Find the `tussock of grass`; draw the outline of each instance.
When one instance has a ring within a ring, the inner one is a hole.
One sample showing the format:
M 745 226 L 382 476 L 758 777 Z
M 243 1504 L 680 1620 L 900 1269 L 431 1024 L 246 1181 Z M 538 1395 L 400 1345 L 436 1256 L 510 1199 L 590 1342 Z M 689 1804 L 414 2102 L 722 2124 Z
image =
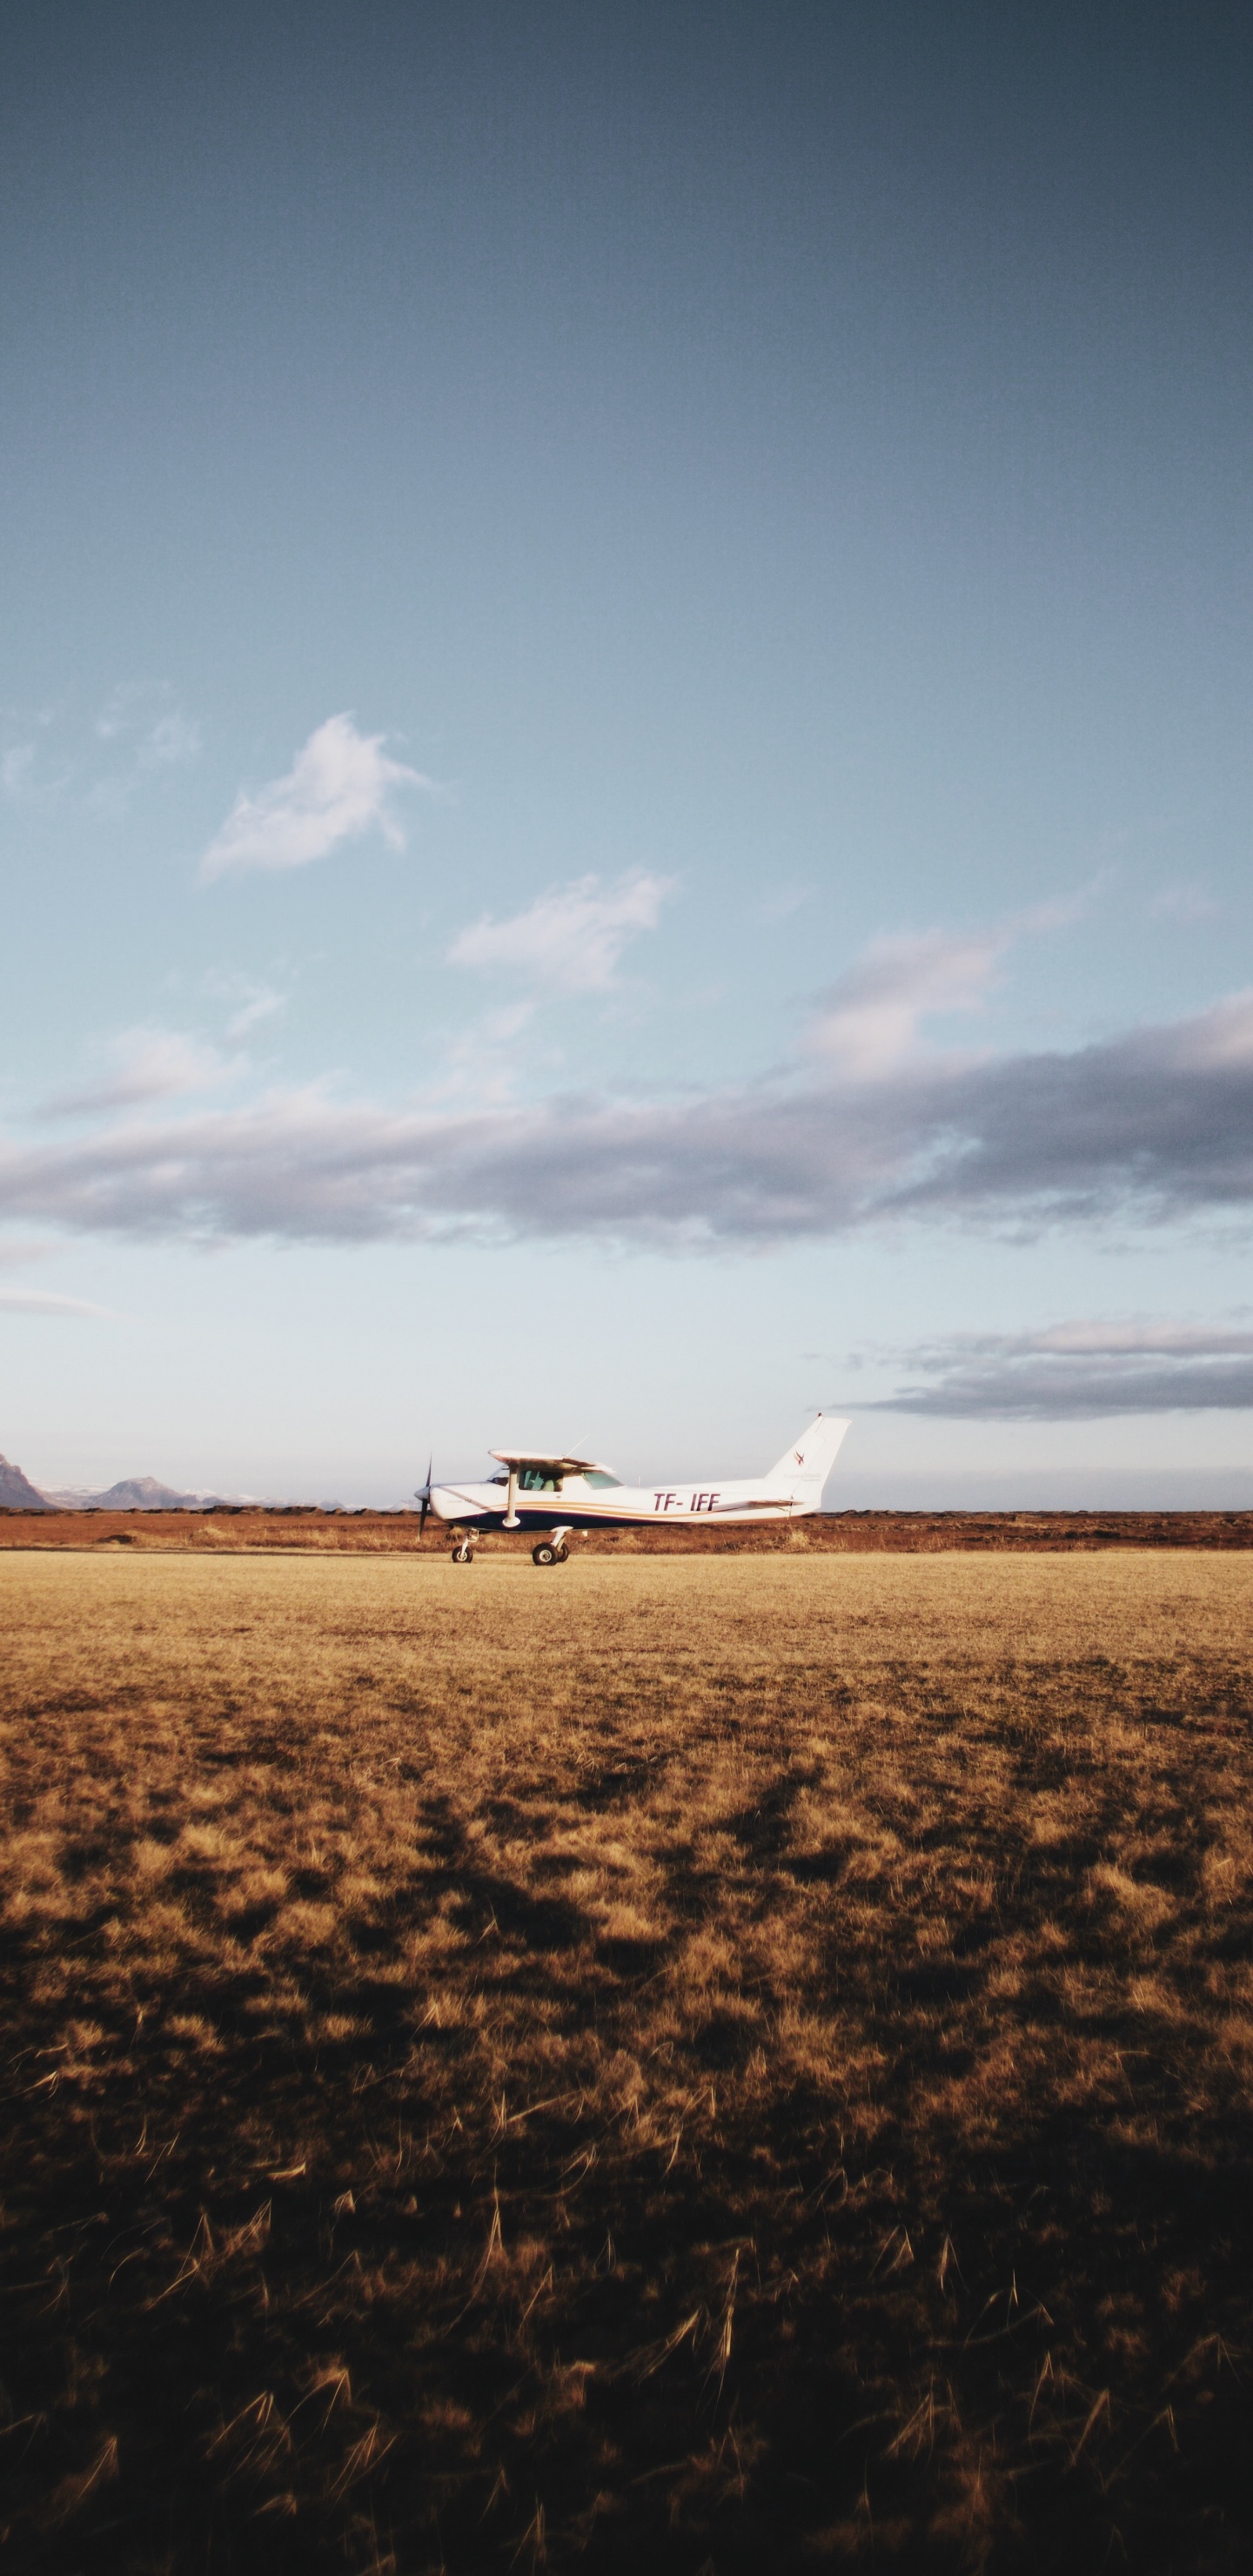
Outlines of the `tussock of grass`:
M 121 1554 L 3 1562 L 4 2016 L 7 2073 L 0 2264 L 13 2319 L 0 2459 L 10 2551 L 51 2571 L 394 2569 L 798 2570 L 847 2561 L 924 2568 L 1242 2567 L 1250 2538 L 1253 1995 L 1247 1557 L 595 1559 L 541 1579 L 526 1563 L 203 1561 Z

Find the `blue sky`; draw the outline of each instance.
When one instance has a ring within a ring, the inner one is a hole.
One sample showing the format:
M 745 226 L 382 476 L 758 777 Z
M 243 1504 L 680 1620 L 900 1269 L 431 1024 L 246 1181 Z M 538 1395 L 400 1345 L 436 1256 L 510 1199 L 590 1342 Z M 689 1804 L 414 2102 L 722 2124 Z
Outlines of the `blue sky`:
M 4 899 L 0 1132 L 0 1448 L 49 1484 L 152 1471 L 179 1485 L 388 1501 L 510 1439 L 583 1443 L 630 1471 L 751 1471 L 820 1403 L 855 1412 L 830 1502 L 1253 1501 L 1250 563 L 1251 46 L 1245 12 L 1217 7 L 310 7 L 67 6 L 9 8 L 0 65 L 4 337 L 0 822 Z

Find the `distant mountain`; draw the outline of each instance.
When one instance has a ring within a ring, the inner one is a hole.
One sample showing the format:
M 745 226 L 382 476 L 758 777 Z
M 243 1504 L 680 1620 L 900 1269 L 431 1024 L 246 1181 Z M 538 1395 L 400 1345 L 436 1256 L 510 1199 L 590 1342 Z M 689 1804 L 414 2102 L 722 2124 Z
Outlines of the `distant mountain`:
M 221 1497 L 174 1490 L 150 1476 L 122 1479 L 103 1491 L 83 1489 L 48 1489 L 45 1498 L 48 1506 L 74 1510 L 151 1511 L 204 1508 L 220 1501 Z
M 42 1510 L 51 1507 L 43 1496 L 30 1482 L 19 1467 L 0 1455 L 0 1507 Z

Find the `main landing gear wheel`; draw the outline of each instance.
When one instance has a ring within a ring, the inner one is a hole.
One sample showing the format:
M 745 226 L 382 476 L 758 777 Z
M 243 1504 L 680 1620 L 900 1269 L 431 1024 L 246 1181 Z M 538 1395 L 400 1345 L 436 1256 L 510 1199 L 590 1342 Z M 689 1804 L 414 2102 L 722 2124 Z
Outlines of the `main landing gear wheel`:
M 548 1567 L 564 1558 L 565 1551 L 554 1548 L 550 1543 L 542 1542 L 533 1547 L 533 1562 L 538 1567 Z
M 451 1561 L 456 1564 L 470 1564 L 473 1560 L 473 1551 L 467 1542 L 461 1541 L 451 1550 Z

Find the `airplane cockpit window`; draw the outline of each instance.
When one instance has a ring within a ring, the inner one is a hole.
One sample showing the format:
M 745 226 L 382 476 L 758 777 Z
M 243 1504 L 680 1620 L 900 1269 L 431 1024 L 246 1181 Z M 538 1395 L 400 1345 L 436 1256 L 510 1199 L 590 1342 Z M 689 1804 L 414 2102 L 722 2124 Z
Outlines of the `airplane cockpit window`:
M 584 1471 L 583 1480 L 586 1486 L 596 1489 L 612 1489 L 620 1486 L 620 1480 L 610 1472 L 594 1469 Z
M 539 1493 L 559 1493 L 562 1488 L 562 1479 L 552 1471 L 542 1466 L 523 1467 L 518 1474 L 519 1491 Z

